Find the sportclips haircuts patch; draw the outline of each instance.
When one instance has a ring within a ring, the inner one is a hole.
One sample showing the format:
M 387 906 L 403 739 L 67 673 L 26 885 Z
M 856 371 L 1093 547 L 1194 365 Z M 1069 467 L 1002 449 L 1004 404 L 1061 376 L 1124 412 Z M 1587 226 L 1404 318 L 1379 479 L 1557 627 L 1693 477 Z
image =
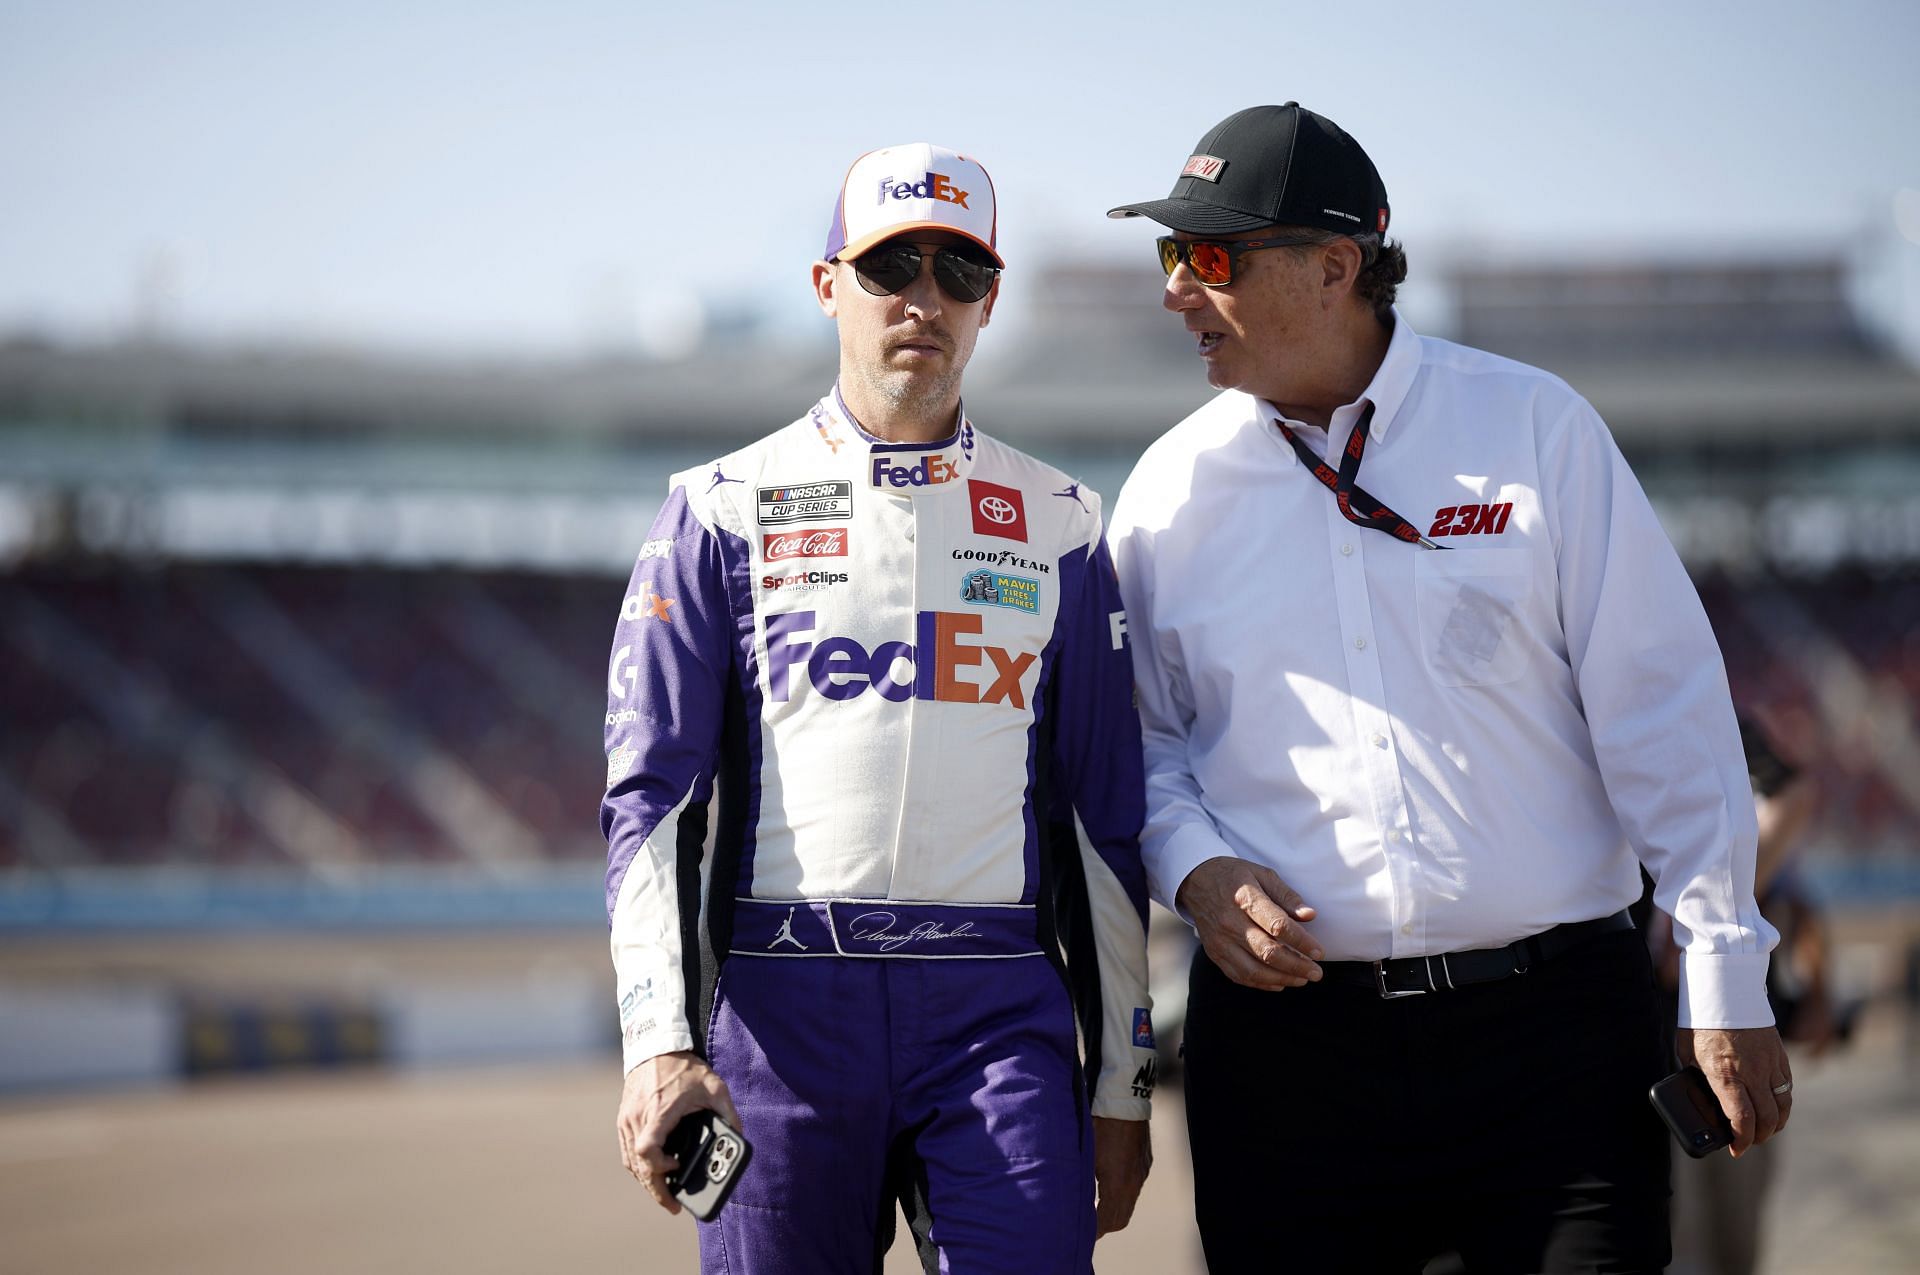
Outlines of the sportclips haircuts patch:
M 850 481 L 834 480 L 758 489 L 758 522 L 763 525 L 776 525 L 810 521 L 835 521 L 850 518 L 852 514 L 852 485 Z

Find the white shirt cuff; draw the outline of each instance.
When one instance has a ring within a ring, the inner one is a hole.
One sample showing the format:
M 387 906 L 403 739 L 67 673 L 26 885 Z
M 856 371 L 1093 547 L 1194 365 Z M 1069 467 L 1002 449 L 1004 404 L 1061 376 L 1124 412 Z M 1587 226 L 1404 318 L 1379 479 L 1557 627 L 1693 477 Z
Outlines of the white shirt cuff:
M 1767 953 L 1732 953 L 1722 954 L 1683 952 L 1680 969 L 1678 1026 L 1682 1028 L 1711 1028 L 1732 1029 L 1770 1026 L 1775 1023 L 1765 990 L 1769 958 Z
M 1154 899 L 1176 914 L 1189 926 L 1193 925 L 1192 917 L 1175 903 L 1179 888 L 1190 873 L 1202 863 L 1217 857 L 1239 857 L 1211 827 L 1194 822 L 1179 826 L 1147 861 L 1150 893 Z

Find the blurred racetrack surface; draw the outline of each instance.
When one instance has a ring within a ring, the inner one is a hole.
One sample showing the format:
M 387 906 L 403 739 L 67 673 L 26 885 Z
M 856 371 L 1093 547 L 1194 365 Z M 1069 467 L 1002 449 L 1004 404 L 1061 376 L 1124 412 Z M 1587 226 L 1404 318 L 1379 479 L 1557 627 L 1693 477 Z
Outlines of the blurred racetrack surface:
M 619 1070 L 611 1058 L 600 1064 L 410 1072 L 352 1071 L 227 1078 L 143 1091 L 46 1095 L 0 1101 L 0 1270 L 12 1275 L 87 1272 L 91 1275 L 317 1275 L 321 1272 L 691 1271 L 697 1267 L 692 1223 L 659 1213 L 619 1167 L 610 1125 Z M 1915 1070 L 1916 1025 L 1890 1000 L 1868 1012 L 1849 1050 L 1797 1064 L 1798 1102 L 1772 1197 L 1764 1270 L 1772 1275 L 1911 1271 L 1920 1240 L 1920 1086 Z M 1103 1275 L 1199 1271 L 1179 1090 L 1168 1086 L 1155 1123 L 1156 1168 L 1131 1228 L 1100 1243 L 1095 1263 Z M 888 1274 L 917 1270 L 903 1239 L 888 1257 Z M 1311 1148 L 1249 1149 L 1249 1154 L 1287 1154 L 1311 1165 Z M 1285 1201 L 1275 1201 L 1276 1242 L 1285 1235 Z

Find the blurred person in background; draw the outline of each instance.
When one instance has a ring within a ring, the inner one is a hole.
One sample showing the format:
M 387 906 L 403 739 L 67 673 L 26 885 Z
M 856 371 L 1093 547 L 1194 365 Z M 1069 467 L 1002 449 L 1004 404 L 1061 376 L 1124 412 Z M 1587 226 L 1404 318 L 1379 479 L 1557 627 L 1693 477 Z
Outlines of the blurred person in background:
M 1793 1085 L 1762 987 L 1774 934 L 1754 905 L 1755 822 L 1723 665 L 1698 597 L 1601 419 L 1585 401 L 1547 372 L 1414 333 L 1391 303 L 1406 270 L 1381 177 L 1360 145 L 1328 119 L 1290 103 L 1239 111 L 1202 137 L 1167 198 L 1113 209 L 1162 222 L 1163 305 L 1191 331 L 1217 397 L 1147 450 L 1115 507 L 1113 545 L 1131 625 L 1149 785 L 1143 848 L 1153 895 L 1193 923 L 1204 947 L 1192 970 L 1184 1053 L 1198 1224 L 1212 1270 L 1413 1271 L 1451 1249 L 1472 1272 L 1659 1270 L 1667 1261 L 1668 1138 L 1645 1096 L 1664 1070 L 1649 952 L 1627 915 L 1644 861 L 1681 930 L 1681 1052 L 1705 1069 L 1746 1150 L 1786 1124 Z
M 961 408 L 961 376 L 998 295 L 995 192 L 977 161 L 918 143 L 864 154 L 847 173 L 812 285 L 841 343 L 838 383 L 794 424 L 676 478 L 639 558 L 614 639 L 606 723 L 608 896 L 627 1073 L 616 1122 L 624 1164 L 668 1211 L 666 1136 L 686 1114 L 707 1107 L 736 1122 L 755 1150 L 732 1199 L 699 1236 L 706 1271 L 877 1271 L 900 1199 L 928 1271 L 1087 1273 L 1096 1235 L 1125 1226 L 1146 1175 L 1154 1048 L 1147 993 L 1140 748 L 1124 622 L 1095 492 L 979 431 Z
M 1830 984 L 1828 936 L 1820 908 L 1792 863 L 1803 834 L 1821 804 L 1816 776 L 1783 758 L 1760 723 L 1742 717 L 1740 731 L 1754 797 L 1758 830 L 1756 893 L 1762 914 L 1780 933 L 1781 941 L 1767 972 L 1767 994 L 1784 1041 L 1815 1058 L 1850 1036 L 1853 1011 L 1836 1006 Z M 1768 1143 L 1737 1160 L 1725 1155 L 1673 1158 L 1673 1275 L 1748 1275 L 1758 1269 L 1765 1199 L 1779 1168 L 1778 1144 Z M 1681 960 L 1668 915 L 1654 910 L 1647 929 L 1670 1026 L 1677 1009 Z

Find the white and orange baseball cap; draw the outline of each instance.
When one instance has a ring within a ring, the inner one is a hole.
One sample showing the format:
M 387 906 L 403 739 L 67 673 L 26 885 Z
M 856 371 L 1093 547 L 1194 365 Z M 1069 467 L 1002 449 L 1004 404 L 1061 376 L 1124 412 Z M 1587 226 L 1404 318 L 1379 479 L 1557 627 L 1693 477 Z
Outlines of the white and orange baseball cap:
M 997 265 L 1005 265 L 996 248 L 997 217 L 992 181 L 978 161 L 931 143 L 909 143 L 868 152 L 853 163 L 843 183 L 827 238 L 824 260 L 852 260 L 886 239 L 915 230 L 943 230 L 958 234 L 984 247 Z

